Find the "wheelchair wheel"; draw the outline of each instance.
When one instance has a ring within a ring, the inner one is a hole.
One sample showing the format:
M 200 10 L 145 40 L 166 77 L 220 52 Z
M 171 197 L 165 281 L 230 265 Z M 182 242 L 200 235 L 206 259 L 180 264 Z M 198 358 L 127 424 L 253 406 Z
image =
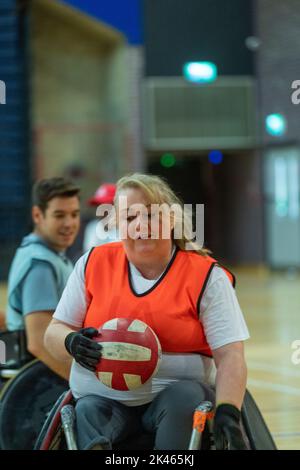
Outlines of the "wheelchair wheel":
M 248 390 L 246 391 L 242 408 L 242 418 L 243 426 L 245 430 L 250 446 L 251 450 L 277 450 L 276 445 L 269 430 L 257 405 L 254 399 Z
M 7 382 L 1 391 L 0 400 L 0 448 L 4 450 L 29 450 L 33 449 L 35 441 L 48 413 L 59 396 L 68 389 L 68 385 L 66 381 L 59 377 L 40 361 L 34 360 L 22 368 L 16 376 Z
M 34 450 L 66 450 L 66 444 L 61 424 L 60 412 L 64 405 L 70 404 L 74 401 L 72 395 L 71 390 L 64 392 L 57 400 L 52 408 L 48 414 L 46 419 L 38 436 L 34 446 Z

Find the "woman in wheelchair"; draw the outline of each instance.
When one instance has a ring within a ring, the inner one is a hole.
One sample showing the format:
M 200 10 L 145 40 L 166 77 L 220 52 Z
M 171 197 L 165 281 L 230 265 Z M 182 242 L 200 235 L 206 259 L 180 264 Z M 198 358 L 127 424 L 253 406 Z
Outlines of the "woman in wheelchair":
M 79 259 L 69 280 L 45 336 L 45 346 L 57 360 L 68 361 L 71 355 L 74 359 L 71 370 L 70 385 L 76 404 L 76 429 L 79 449 L 111 449 L 113 445 L 142 430 L 155 433 L 155 450 L 182 450 L 188 448 L 194 410 L 202 400 L 209 399 L 215 403 L 216 409 L 213 432 L 216 448 L 223 448 L 224 439 L 228 442 L 231 449 L 246 449 L 239 422 L 245 392 L 247 375 L 242 342 L 250 337 L 234 291 L 234 276 L 210 256 L 209 252 L 192 241 L 191 220 L 180 201 L 163 179 L 151 175 L 135 174 L 119 179 L 115 200 L 116 214 L 121 241 L 96 247 Z M 134 390 L 120 391 L 107 387 L 98 380 L 95 373 L 96 367 L 101 358 L 101 345 L 92 339 L 106 321 L 117 317 L 139 319 L 148 324 L 158 336 L 162 349 L 162 359 L 157 373 L 145 384 Z

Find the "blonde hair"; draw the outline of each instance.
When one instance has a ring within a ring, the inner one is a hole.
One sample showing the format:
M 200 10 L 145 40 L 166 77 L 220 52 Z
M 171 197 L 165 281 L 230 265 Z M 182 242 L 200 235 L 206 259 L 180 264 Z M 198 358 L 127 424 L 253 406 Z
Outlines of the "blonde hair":
M 166 204 L 170 207 L 174 204 L 180 206 L 181 212 L 183 215 L 183 221 L 182 217 L 178 218 L 175 212 L 174 223 L 174 232 L 177 224 L 184 224 L 184 227 L 188 227 L 188 233 L 192 233 L 192 214 L 188 214 L 186 210 L 183 210 L 183 203 L 180 199 L 174 192 L 166 181 L 162 178 L 158 176 L 149 174 L 133 173 L 120 178 L 117 183 L 116 195 L 114 201 L 117 207 L 117 200 L 120 192 L 125 189 L 129 188 L 140 189 L 149 201 L 150 204 Z M 195 242 L 186 237 L 186 230 L 183 231 L 181 238 L 174 238 L 173 240 L 176 246 L 183 251 L 187 251 L 186 245 L 189 244 L 189 250 L 193 251 L 203 256 L 207 256 L 210 252 L 210 251 L 200 246 Z

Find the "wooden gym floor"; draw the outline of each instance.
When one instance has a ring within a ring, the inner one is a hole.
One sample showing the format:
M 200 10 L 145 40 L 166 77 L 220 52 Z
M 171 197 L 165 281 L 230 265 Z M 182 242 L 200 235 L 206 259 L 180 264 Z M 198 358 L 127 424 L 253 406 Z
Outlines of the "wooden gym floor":
M 270 274 L 264 270 L 258 271 L 241 270 L 236 272 L 237 278 L 236 291 L 250 331 L 251 339 L 247 341 L 245 345 L 248 370 L 248 389 L 253 395 L 271 431 L 275 441 L 279 449 L 300 449 L 300 365 L 294 365 L 290 359 L 294 351 L 291 346 L 294 340 L 300 340 L 300 275 L 276 273 Z
M 300 449 L 300 365 L 294 365 L 291 360 L 293 351 L 291 345 L 294 340 L 300 340 L 300 276 L 296 275 L 280 273 L 270 273 L 263 269 L 232 269 L 237 277 L 237 284 L 236 291 L 250 331 L 251 339 L 246 342 L 246 354 L 248 369 L 248 388 L 253 395 L 273 435 L 275 441 L 279 449 Z M 0 287 L 0 310 L 4 309 L 6 288 L 3 283 Z

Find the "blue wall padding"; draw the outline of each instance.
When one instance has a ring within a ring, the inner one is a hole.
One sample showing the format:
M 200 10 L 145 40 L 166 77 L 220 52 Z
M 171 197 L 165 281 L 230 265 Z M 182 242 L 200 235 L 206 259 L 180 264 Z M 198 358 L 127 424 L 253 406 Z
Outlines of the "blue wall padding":
M 63 0 L 63 2 L 93 17 L 113 27 L 123 33 L 127 38 L 128 42 L 134 45 L 140 44 L 143 42 L 142 27 L 142 0 Z

